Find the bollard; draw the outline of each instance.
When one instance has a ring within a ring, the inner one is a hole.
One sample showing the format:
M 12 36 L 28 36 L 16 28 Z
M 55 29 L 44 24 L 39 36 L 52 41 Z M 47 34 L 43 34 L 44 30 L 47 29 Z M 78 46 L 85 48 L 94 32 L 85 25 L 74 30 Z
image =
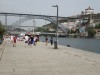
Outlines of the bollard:
M 57 49 L 57 41 L 54 41 L 54 49 Z

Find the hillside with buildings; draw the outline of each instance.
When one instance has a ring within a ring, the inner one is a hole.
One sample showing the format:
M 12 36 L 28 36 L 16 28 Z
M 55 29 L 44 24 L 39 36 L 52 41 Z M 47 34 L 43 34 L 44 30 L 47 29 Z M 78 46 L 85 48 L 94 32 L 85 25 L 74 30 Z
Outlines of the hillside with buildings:
M 74 16 L 76 17 L 76 16 L 80 18 L 78 19 L 73 19 L 75 20 L 70 19 L 68 20 L 64 19 L 64 20 L 58 22 L 62 22 L 61 23 L 66 29 L 68 34 L 76 34 L 82 36 L 88 36 L 88 31 L 92 28 L 94 32 L 95 30 L 96 34 L 95 36 L 100 38 L 100 28 L 98 28 L 100 27 L 96 28 L 98 24 L 99 26 L 100 22 L 100 13 L 95 13 L 94 9 L 89 6 L 88 8 L 87 8 L 79 14 Z M 51 22 L 50 24 L 44 25 L 43 28 L 47 29 L 49 31 L 55 31 L 56 30 L 56 26 L 54 26 Z M 64 32 L 60 29 L 58 29 L 58 32 L 62 33 Z

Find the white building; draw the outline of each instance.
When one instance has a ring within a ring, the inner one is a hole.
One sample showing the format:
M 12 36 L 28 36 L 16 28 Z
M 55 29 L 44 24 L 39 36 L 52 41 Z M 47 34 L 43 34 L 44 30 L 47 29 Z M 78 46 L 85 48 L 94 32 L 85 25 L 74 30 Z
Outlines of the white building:
M 77 26 L 80 21 L 78 19 L 74 22 L 66 22 L 62 23 L 63 26 L 68 29 L 72 29 L 72 28 Z
M 93 10 L 90 6 L 86 9 L 84 10 L 86 11 L 82 11 L 81 14 L 83 15 L 94 14 L 94 8 Z

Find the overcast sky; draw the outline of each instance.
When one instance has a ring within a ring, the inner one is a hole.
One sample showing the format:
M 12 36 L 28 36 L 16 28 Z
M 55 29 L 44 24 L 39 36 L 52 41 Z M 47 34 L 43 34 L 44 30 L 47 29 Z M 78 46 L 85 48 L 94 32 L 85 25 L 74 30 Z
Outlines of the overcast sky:
M 32 14 L 43 15 L 47 15 L 56 16 L 56 8 L 53 8 L 52 5 L 56 5 L 56 3 L 59 7 L 59 16 L 64 16 L 64 17 L 80 14 L 81 12 L 82 11 L 83 11 L 90 6 L 90 7 L 94 9 L 96 13 L 100 13 L 100 0 L 0 0 L 0 12 L 8 12 L 12 13 L 10 12 L 17 13 Z

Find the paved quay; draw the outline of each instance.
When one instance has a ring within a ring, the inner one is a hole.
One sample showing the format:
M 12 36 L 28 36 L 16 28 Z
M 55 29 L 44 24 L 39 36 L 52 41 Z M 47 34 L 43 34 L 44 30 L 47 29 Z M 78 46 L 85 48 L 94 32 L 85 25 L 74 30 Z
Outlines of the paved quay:
M 4 51 L 3 49 L 2 56 L 0 62 L 0 75 L 100 75 L 100 54 L 98 54 L 90 52 L 84 51 L 77 49 L 76 49 L 69 47 L 61 46 L 57 46 L 60 48 L 58 49 L 54 49 L 54 46 L 51 46 L 49 43 L 46 47 L 45 43 L 39 42 L 38 41 L 37 46 L 26 46 L 24 42 L 17 42 L 17 46 L 16 47 L 12 47 L 12 45 L 9 41 L 9 43 L 5 44 Z

